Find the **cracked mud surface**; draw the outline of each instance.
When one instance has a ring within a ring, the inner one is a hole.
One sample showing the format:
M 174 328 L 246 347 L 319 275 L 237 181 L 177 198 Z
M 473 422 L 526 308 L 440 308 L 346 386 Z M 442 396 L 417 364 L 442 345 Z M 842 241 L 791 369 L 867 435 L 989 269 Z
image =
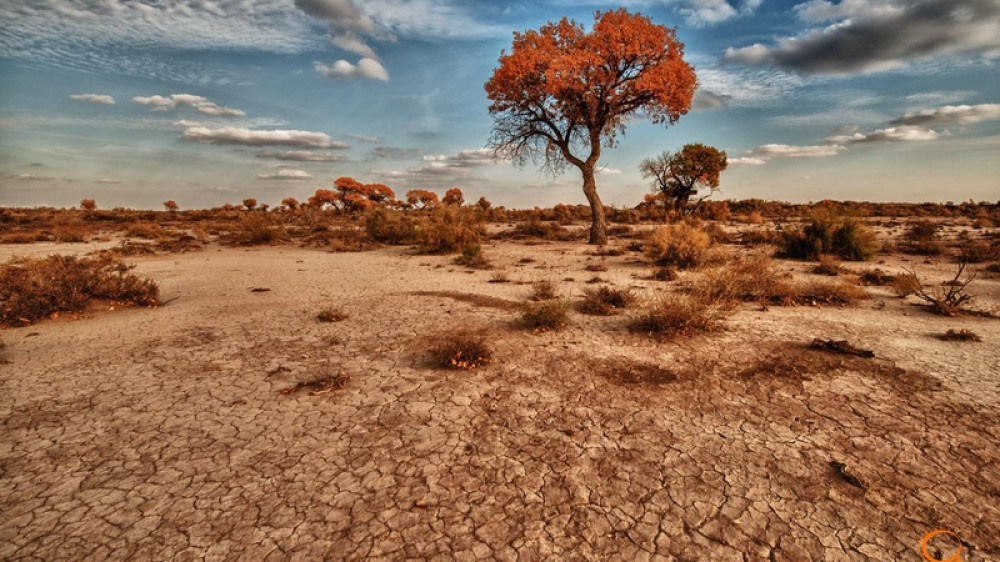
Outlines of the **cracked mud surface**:
M 178 298 L 160 309 L 135 309 L 5 331 L 9 363 L 0 368 L 0 560 L 279 560 L 362 559 L 517 560 L 920 560 L 916 542 L 930 529 L 949 528 L 966 542 L 966 560 L 1000 560 L 1000 321 L 978 318 L 941 319 L 874 292 L 889 305 L 878 311 L 869 302 L 846 308 L 744 308 L 721 333 L 664 344 L 628 334 L 621 319 L 575 315 L 565 331 L 535 335 L 514 328 L 510 303 L 524 300 L 529 286 L 488 283 L 490 271 L 467 272 L 443 258 L 409 256 L 396 248 L 361 254 L 328 254 L 288 248 L 211 250 L 201 253 L 138 260 L 139 271 L 160 282 L 164 299 Z M 530 247 L 507 243 L 486 249 L 518 281 L 553 279 L 564 293 L 577 299 L 587 277 L 587 248 L 572 243 Z M 474 372 L 451 372 L 427 367 L 427 342 L 457 326 L 490 330 L 495 363 Z M 637 280 L 649 270 L 626 257 L 610 258 L 603 277 L 648 295 L 663 283 Z M 812 337 L 845 338 L 876 353 L 874 361 L 806 349 Z M 280 393 L 289 386 L 342 372 L 350 377 L 344 387 L 320 395 Z M 944 343 L 930 336 L 949 328 L 971 328 L 985 339 L 977 344 Z M 331 303 L 351 316 L 326 325 L 312 317 Z M 838 461 L 863 487 L 849 483 L 831 466 Z M 998 282 L 989 281 L 982 290 L 996 301 Z M 539 263 L 513 265 L 528 254 Z

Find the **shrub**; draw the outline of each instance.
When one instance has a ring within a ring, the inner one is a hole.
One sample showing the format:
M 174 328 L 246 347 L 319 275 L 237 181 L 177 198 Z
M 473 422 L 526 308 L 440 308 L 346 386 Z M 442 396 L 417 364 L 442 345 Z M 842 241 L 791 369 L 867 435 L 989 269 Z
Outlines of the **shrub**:
M 466 267 L 477 269 L 485 269 L 490 267 L 490 263 L 483 254 L 481 245 L 477 243 L 468 246 L 463 249 L 461 255 L 455 258 L 455 263 Z
M 506 283 L 510 281 L 509 277 L 507 273 L 502 271 L 499 271 L 492 274 L 489 281 L 491 283 Z
M 584 299 L 580 305 L 580 310 L 586 314 L 601 315 L 608 315 L 613 314 L 630 306 L 635 302 L 636 298 L 635 294 L 631 291 L 626 289 L 618 289 L 604 286 L 597 289 L 586 289 L 584 292 Z
M 662 296 L 645 310 L 630 319 L 628 326 L 631 331 L 662 338 L 667 338 L 717 330 L 720 326 L 722 313 L 718 308 L 701 301 L 672 294 Z
M 605 265 L 601 264 L 588 264 L 584 269 L 589 272 L 605 272 L 609 270 Z
M 967 263 L 980 263 L 997 259 L 1000 259 L 1000 246 L 992 246 L 988 242 L 982 241 L 977 242 L 971 242 L 963 246 L 960 250 L 958 257 L 959 261 Z
M 150 239 L 158 239 L 163 236 L 163 231 L 159 224 L 155 223 L 149 223 L 138 222 L 128 225 L 125 235 L 128 237 Z
M 55 241 L 65 243 L 84 243 L 88 241 L 91 232 L 86 227 L 78 226 L 65 225 L 53 227 L 52 234 Z
M 812 269 L 813 273 L 822 275 L 833 276 L 839 276 L 843 268 L 840 266 L 836 257 L 830 255 L 824 254 L 819 256 L 818 264 Z
M 323 309 L 316 315 L 316 319 L 321 322 L 329 323 L 332 322 L 339 322 L 349 317 L 348 314 L 339 308 L 333 307 L 328 307 Z
M 914 294 L 922 287 L 915 273 L 905 273 L 897 275 L 889 282 L 889 286 L 898 297 L 905 297 Z
M 88 258 L 54 255 L 46 258 L 13 260 L 0 267 L 0 325 L 9 326 L 25 325 L 62 311 L 77 312 L 82 311 L 92 299 L 108 300 L 123 305 L 155 306 L 158 302 L 159 289 L 154 281 L 136 276 L 131 271 L 135 266 L 125 264 L 113 256 L 105 255 Z
M 523 326 L 536 332 L 541 332 L 561 329 L 567 325 L 570 305 L 567 301 L 559 299 L 530 303 L 525 305 L 521 315 L 521 322 Z
M 288 239 L 287 232 L 279 219 L 269 213 L 261 212 L 254 212 L 242 215 L 229 233 L 228 242 L 233 244 L 247 246 L 273 244 Z
M 670 281 L 675 281 L 679 276 L 675 268 L 664 266 L 655 269 L 652 275 L 653 280 L 669 282 Z
M 857 261 L 871 260 L 877 253 L 877 242 L 873 232 L 855 219 L 847 218 L 839 218 L 827 213 L 815 213 L 809 224 L 802 229 L 788 229 L 780 233 L 778 242 L 781 256 L 796 259 L 817 260 L 821 254 L 832 254 L 846 260 Z
M 776 304 L 793 305 L 849 304 L 857 300 L 868 298 L 867 292 L 859 286 L 841 282 L 808 281 L 798 283 L 783 282 L 778 284 L 770 296 L 770 300 Z
M 739 301 L 761 301 L 770 300 L 782 282 L 772 259 L 762 255 L 756 255 L 736 260 L 726 266 L 708 271 L 694 282 L 691 287 L 692 296 L 704 303 L 727 305 Z
M 938 238 L 937 233 L 941 226 L 928 220 L 918 220 L 910 224 L 903 236 L 907 240 L 912 242 L 923 241 L 932 241 Z
M 981 342 L 983 338 L 971 330 L 966 329 L 954 330 L 955 329 L 950 329 L 939 337 L 939 339 L 946 341 Z
M 454 334 L 448 336 L 446 341 L 431 348 L 431 355 L 435 364 L 439 367 L 448 369 L 471 370 L 490 363 L 492 359 L 492 352 L 486 342 L 485 336 L 479 335 L 472 335 Z
M 887 273 L 877 268 L 873 269 L 869 269 L 862 272 L 859 277 L 859 280 L 862 285 L 869 286 L 883 286 L 888 285 L 895 280 L 895 276 Z
M 539 301 L 552 300 L 558 297 L 555 284 L 552 282 L 547 280 L 534 283 L 532 291 L 528 298 L 532 301 Z
M 974 272 L 962 278 L 967 263 L 961 262 L 955 276 L 942 287 L 936 287 L 929 291 L 924 288 L 914 271 L 913 275 L 916 280 L 917 287 L 915 294 L 928 305 L 929 310 L 933 313 L 948 316 L 954 316 L 968 311 L 966 307 L 975 297 L 965 289 L 975 280 L 976 275 Z
M 699 266 L 709 260 L 713 244 L 710 235 L 702 229 L 687 223 L 661 227 L 653 231 L 646 239 L 645 254 L 660 266 L 672 266 L 682 269 Z
M 458 252 L 469 246 L 480 243 L 482 226 L 462 213 L 452 209 L 436 209 L 425 224 L 420 227 L 417 234 L 418 252 L 425 254 L 444 254 Z
M 367 215 L 365 222 L 365 227 L 368 237 L 375 242 L 393 245 L 403 245 L 415 243 L 417 237 L 417 226 L 414 220 L 398 212 L 393 212 L 380 207 Z

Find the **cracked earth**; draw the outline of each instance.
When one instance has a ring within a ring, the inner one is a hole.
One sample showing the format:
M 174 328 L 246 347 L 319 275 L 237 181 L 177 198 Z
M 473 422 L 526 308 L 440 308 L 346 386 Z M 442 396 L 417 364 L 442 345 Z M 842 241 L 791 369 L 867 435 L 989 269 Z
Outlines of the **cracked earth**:
M 139 272 L 160 282 L 165 307 L 108 311 L 3 332 L 8 363 L 0 366 L 0 560 L 320 560 L 324 559 L 920 561 L 917 543 L 931 529 L 947 528 L 962 538 L 967 562 L 1000 559 L 1000 320 L 934 317 L 873 287 L 873 299 L 847 308 L 742 308 L 721 333 L 661 343 L 625 331 L 621 317 L 574 316 L 567 330 L 536 335 L 516 328 L 511 303 L 523 302 L 529 286 L 488 283 L 491 271 L 468 272 L 443 257 L 411 256 L 399 248 L 356 254 L 329 254 L 296 248 L 212 249 L 200 253 L 138 259 Z M 506 242 L 485 249 L 515 282 L 551 279 L 567 297 L 579 298 L 592 262 L 610 267 L 601 277 L 648 296 L 668 285 L 641 279 L 650 269 L 629 257 L 596 258 L 581 244 L 520 245 Z M 496 361 L 474 372 L 442 371 L 428 365 L 427 346 L 454 329 L 487 330 Z M 813 337 L 843 339 L 876 352 L 872 360 L 807 349 Z M 344 386 L 323 394 L 280 393 L 294 384 L 342 372 L 351 377 Z M 949 328 L 974 330 L 983 343 L 948 343 L 931 337 Z M 343 322 L 318 323 L 313 316 L 330 304 L 350 314 Z M 986 302 L 1000 302 L 1000 282 L 980 283 Z M 843 463 L 852 484 L 831 463 Z

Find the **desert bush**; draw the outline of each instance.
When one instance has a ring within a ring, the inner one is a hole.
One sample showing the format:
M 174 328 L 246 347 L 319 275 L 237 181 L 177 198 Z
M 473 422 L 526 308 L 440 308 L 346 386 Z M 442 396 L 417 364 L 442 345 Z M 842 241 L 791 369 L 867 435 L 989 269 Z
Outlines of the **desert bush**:
M 776 291 L 776 287 L 782 282 L 772 259 L 763 255 L 755 255 L 735 260 L 725 266 L 707 271 L 700 277 L 694 281 L 690 289 L 693 296 L 700 302 L 725 306 L 738 301 L 757 301 L 768 300 Z
M 492 274 L 489 280 L 490 283 L 506 283 L 510 281 L 509 277 L 507 273 L 502 271 L 499 271 Z
M 236 224 L 231 226 L 226 241 L 232 244 L 246 246 L 274 244 L 288 239 L 287 231 L 277 216 L 264 212 L 252 212 L 241 215 Z
M 82 226 L 64 225 L 62 226 L 57 226 L 52 229 L 52 235 L 55 241 L 65 243 L 83 243 L 87 242 L 91 234 L 89 229 Z
M 906 273 L 897 275 L 890 281 L 889 286 L 898 297 L 905 297 L 909 295 L 914 294 L 921 288 L 920 282 L 915 273 Z
M 570 306 L 568 301 L 561 299 L 554 299 L 527 303 L 524 307 L 520 318 L 522 326 L 537 332 L 541 332 L 561 329 L 567 325 Z
M 653 280 L 668 282 L 678 280 L 679 275 L 674 267 L 666 266 L 656 268 L 653 272 L 652 277 Z
M 341 309 L 337 307 L 327 307 L 320 310 L 320 312 L 316 315 L 316 319 L 321 322 L 327 323 L 338 322 L 343 320 L 349 317 L 349 315 Z
M 137 222 L 128 225 L 125 234 L 128 237 L 149 239 L 153 240 L 161 238 L 164 234 L 162 229 L 158 223 L 152 223 Z
M 415 220 L 398 212 L 390 211 L 382 207 L 378 207 L 367 215 L 365 221 L 365 227 L 368 237 L 375 242 L 392 245 L 403 245 L 415 243 L 417 237 L 417 225 Z
M 528 298 L 530 301 L 539 301 L 552 300 L 558 298 L 556 286 L 553 282 L 546 280 L 533 283 L 532 291 Z
M 792 305 L 848 304 L 868 297 L 867 292 L 859 286 L 842 282 L 813 281 L 800 282 L 782 282 L 777 284 L 768 299 L 775 304 Z
M 975 272 L 965 275 L 966 263 L 962 262 L 953 278 L 941 286 L 926 290 L 914 271 L 912 274 L 917 287 L 914 294 L 926 303 L 932 313 L 948 316 L 955 316 L 968 311 L 967 306 L 975 297 L 967 291 L 967 287 L 975 280 L 976 276 Z
M 633 304 L 636 300 L 636 295 L 631 291 L 627 289 L 620 289 L 604 286 L 596 289 L 586 289 L 584 292 L 584 298 L 579 307 L 581 312 L 594 315 L 610 315 L 627 308 Z
M 158 303 L 159 289 L 154 281 L 136 276 L 131 271 L 135 266 L 125 264 L 113 256 L 105 255 L 88 258 L 54 255 L 46 258 L 36 259 L 17 259 L 0 266 L 0 325 L 9 326 L 25 325 L 59 312 L 80 312 L 94 299 L 107 300 L 124 305 L 154 306 Z
M 631 331 L 662 338 L 667 338 L 717 330 L 721 327 L 720 323 L 723 316 L 721 309 L 701 301 L 673 294 L 667 294 L 660 297 L 629 320 L 628 326 Z
M 957 257 L 958 261 L 968 263 L 980 263 L 1000 259 L 1000 246 L 993 246 L 989 243 L 985 241 L 978 241 L 974 242 L 970 242 L 962 246 Z
M 481 245 L 477 243 L 468 246 L 463 249 L 461 255 L 455 258 L 455 264 L 475 269 L 486 269 L 490 267 L 490 263 L 483 253 Z
M 604 272 L 608 271 L 607 265 L 599 264 L 590 264 L 584 267 L 585 271 L 592 272 Z
M 492 352 L 483 335 L 452 334 L 446 337 L 446 341 L 431 347 L 431 356 L 435 365 L 442 368 L 464 370 L 472 370 L 490 363 L 492 359 Z
M 743 218 L 743 222 L 750 224 L 762 224 L 764 221 L 764 217 L 758 210 L 752 211 Z
M 831 276 L 839 276 L 843 269 L 839 264 L 839 260 L 834 256 L 823 254 L 818 258 L 818 264 L 813 268 L 812 272 L 816 274 Z
M 760 229 L 747 229 L 740 232 L 741 243 L 748 246 L 755 246 L 765 244 L 774 244 L 778 238 L 776 231 L 769 228 L 762 228 Z
M 14 232 L 0 236 L 0 244 L 25 244 L 47 240 L 47 237 L 43 233 L 21 232 Z
M 840 218 L 828 213 L 814 213 L 810 223 L 801 229 L 789 228 L 780 233 L 778 243 L 780 256 L 796 259 L 817 260 L 821 254 L 832 254 L 849 261 L 866 261 L 872 259 L 877 253 L 878 247 L 874 233 L 854 218 Z
M 416 242 L 420 253 L 427 254 L 445 254 L 459 252 L 472 245 L 479 245 L 482 232 L 482 226 L 476 222 L 472 214 L 450 209 L 436 209 L 418 230 Z
M 938 232 L 941 226 L 928 220 L 918 220 L 911 223 L 903 235 L 904 239 L 911 242 L 924 241 L 932 241 L 938 239 Z
M 859 283 L 865 286 L 884 286 L 888 285 L 894 281 L 896 277 L 893 275 L 887 273 L 878 268 L 863 270 L 859 276 Z
M 645 249 L 645 254 L 658 265 L 665 266 L 672 266 L 682 269 L 696 267 L 710 261 L 713 256 L 714 244 L 709 234 L 699 227 L 686 223 L 661 227 L 655 230 L 646 238 Z
M 950 329 L 938 337 L 942 340 L 947 341 L 978 342 L 982 342 L 982 337 L 968 329 L 962 329 L 958 330 Z

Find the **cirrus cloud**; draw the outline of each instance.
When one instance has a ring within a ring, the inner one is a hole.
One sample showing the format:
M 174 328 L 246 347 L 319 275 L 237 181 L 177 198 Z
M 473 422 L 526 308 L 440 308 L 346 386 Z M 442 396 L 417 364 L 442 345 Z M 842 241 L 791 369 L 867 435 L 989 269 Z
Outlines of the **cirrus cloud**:
M 255 176 L 259 179 L 265 180 L 288 181 L 302 181 L 311 179 L 315 179 L 313 175 L 305 171 L 285 168 L 271 173 L 262 173 Z
M 981 104 L 979 105 L 969 105 L 947 106 L 908 113 L 892 121 L 891 124 L 908 126 L 925 125 L 968 124 L 988 120 L 995 120 L 1000 119 L 1000 104 Z

